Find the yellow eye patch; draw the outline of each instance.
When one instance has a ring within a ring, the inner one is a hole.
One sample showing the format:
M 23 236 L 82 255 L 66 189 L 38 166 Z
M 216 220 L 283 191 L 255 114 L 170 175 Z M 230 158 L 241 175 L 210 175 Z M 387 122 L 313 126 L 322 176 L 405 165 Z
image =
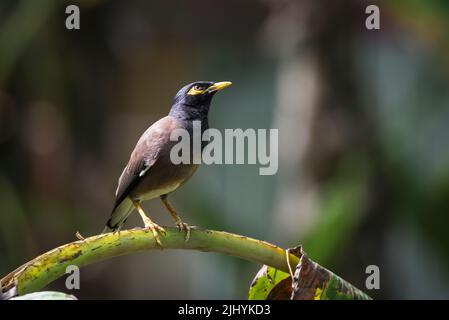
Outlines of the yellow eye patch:
M 201 88 L 197 86 L 193 86 L 188 92 L 187 94 L 190 95 L 197 95 L 202 94 L 206 91 L 205 89 L 201 89 Z

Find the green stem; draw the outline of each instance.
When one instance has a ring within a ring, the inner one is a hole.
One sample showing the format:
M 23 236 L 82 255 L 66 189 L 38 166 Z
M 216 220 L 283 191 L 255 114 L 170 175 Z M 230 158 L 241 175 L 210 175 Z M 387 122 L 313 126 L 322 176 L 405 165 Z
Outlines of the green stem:
M 67 266 L 74 265 L 81 267 L 103 260 L 114 257 L 152 249 L 159 249 L 150 231 L 141 229 L 133 229 L 114 234 L 110 233 L 91 237 L 86 239 L 66 244 L 41 255 L 25 264 L 4 277 L 0 282 L 3 288 L 8 288 L 15 284 L 20 295 L 40 290 L 53 281 L 64 275 Z M 160 237 L 165 249 L 183 249 L 207 251 L 222 253 L 271 266 L 282 271 L 289 272 L 285 250 L 266 242 L 226 232 L 196 228 L 192 228 L 189 241 L 185 242 L 183 233 L 174 228 L 166 228 L 167 234 Z M 299 258 L 289 253 L 289 262 L 293 269 L 299 262 Z

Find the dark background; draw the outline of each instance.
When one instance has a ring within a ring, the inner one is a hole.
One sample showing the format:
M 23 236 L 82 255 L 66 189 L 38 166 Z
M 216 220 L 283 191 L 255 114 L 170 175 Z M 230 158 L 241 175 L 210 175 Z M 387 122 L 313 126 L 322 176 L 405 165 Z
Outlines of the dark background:
M 186 223 L 238 233 L 290 247 L 301 243 L 310 257 L 376 298 L 449 298 L 449 3 L 445 1 L 314 1 L 310 0 L 212 1 L 117 1 L 0 0 L 0 272 L 1 276 L 41 253 L 74 239 L 76 230 L 86 236 L 100 233 L 111 209 L 117 180 L 137 139 L 146 127 L 167 113 L 174 95 L 182 85 L 197 80 L 232 81 L 235 85 L 215 97 L 210 114 L 210 125 L 217 128 L 279 128 L 279 174 L 260 177 L 256 165 L 203 165 L 194 177 L 171 197 Z M 245 298 L 250 282 L 260 266 L 234 258 L 210 253 L 171 251 L 153 251 L 106 261 L 81 269 L 81 290 L 74 293 L 78 298 Z M 381 30 L 365 30 L 365 7 L 376 2 L 381 8 Z M 81 8 L 81 30 L 65 29 L 65 6 L 76 3 Z M 148 201 L 144 206 L 154 220 L 165 225 L 173 222 L 159 201 Z M 365 267 L 372 264 L 380 267 L 381 290 L 365 290 Z M 135 213 L 126 227 L 142 226 L 140 218 Z M 64 278 L 50 288 L 65 291 Z

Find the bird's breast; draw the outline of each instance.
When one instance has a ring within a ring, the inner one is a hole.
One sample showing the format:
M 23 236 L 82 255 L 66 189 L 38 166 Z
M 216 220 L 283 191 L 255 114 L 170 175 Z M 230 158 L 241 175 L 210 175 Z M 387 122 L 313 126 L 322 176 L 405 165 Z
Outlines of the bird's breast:
M 183 164 L 175 165 L 171 163 L 165 163 L 157 162 L 145 175 L 131 195 L 132 198 L 142 200 L 149 200 L 174 191 L 187 181 L 197 169 L 198 165 L 192 164 Z
M 147 200 L 156 198 L 162 196 L 160 195 L 168 194 L 176 190 L 181 184 L 180 182 L 172 182 L 174 183 L 169 183 L 162 187 L 155 189 L 153 189 L 147 190 L 138 195 L 139 200 Z

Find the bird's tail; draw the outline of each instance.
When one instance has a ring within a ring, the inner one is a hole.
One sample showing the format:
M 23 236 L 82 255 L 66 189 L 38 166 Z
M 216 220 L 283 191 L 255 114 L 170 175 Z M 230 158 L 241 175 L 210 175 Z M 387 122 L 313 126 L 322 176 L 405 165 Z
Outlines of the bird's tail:
M 119 205 L 114 208 L 111 214 L 111 216 L 107 222 L 105 227 L 102 232 L 102 234 L 108 232 L 120 230 L 123 225 L 126 221 L 126 220 L 133 210 L 134 208 L 132 201 L 128 198 L 125 198 Z

